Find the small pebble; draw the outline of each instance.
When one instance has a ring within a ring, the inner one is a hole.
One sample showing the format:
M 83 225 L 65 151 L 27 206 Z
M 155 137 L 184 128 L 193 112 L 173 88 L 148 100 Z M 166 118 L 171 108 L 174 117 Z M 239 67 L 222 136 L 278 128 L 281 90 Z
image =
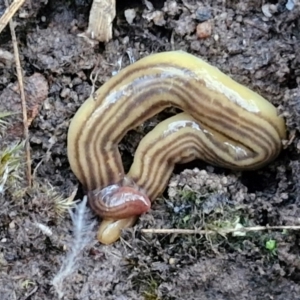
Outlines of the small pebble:
M 72 85 L 74 86 L 78 85 L 82 83 L 82 79 L 78 77 L 75 77 L 72 81 Z
M 175 259 L 174 258 L 170 258 L 169 260 L 169 264 L 172 265 L 176 264 L 175 263 Z
M 42 144 L 41 138 L 40 140 L 39 138 L 33 136 L 32 138 L 31 136 L 30 142 L 33 144 L 39 144 L 37 145 L 41 144 Z
M 147 0 L 145 0 L 143 1 L 146 6 L 149 11 L 150 9 L 150 11 L 154 9 L 154 8 L 153 4 L 149 1 Z
M 164 15 L 162 11 L 155 11 L 155 13 L 154 11 L 155 15 L 153 19 L 154 24 L 158 26 L 162 26 L 165 25 L 166 21 L 164 19 Z
M 68 97 L 70 93 L 70 89 L 68 88 L 63 88 L 62 92 L 60 94 L 61 97 L 64 98 Z
M 11 229 L 15 229 L 15 222 L 13 221 L 9 223 L 9 228 Z
M 196 16 L 196 18 L 199 22 L 203 22 L 208 20 L 211 19 L 212 15 L 211 16 L 211 11 L 207 8 L 203 7 L 199 7 L 201 8 L 198 8 L 195 14 Z
M 122 44 L 125 45 L 127 45 L 129 42 L 129 36 L 125 36 L 123 40 L 122 39 Z
M 155 25 L 160 26 L 166 25 L 165 24 L 166 22 L 164 18 L 164 13 L 161 11 L 157 11 L 159 10 L 144 14 L 143 17 L 150 22 L 151 21 L 153 21 Z
M 197 36 L 198 38 L 203 39 L 204 39 L 211 36 L 212 32 L 212 29 L 211 22 L 207 21 L 202 23 L 201 23 L 197 25 L 197 30 L 196 28 Z
M 288 0 L 285 6 L 287 7 L 285 8 L 289 10 L 289 11 L 293 10 L 295 6 L 296 0 Z
M 57 141 L 57 137 L 53 136 L 48 140 L 49 144 L 50 144 L 54 145 Z
M 239 14 L 236 18 L 236 21 L 240 23 L 243 21 L 243 17 L 240 15 Z
M 136 16 L 136 12 L 135 9 L 129 9 L 125 10 L 124 14 L 127 22 L 131 25 Z
M 265 17 L 270 18 L 274 15 L 273 14 L 277 12 L 277 6 L 272 4 L 266 4 L 264 5 L 263 5 L 261 9 L 262 9 L 262 11 L 265 16 Z
M 164 9 L 163 7 L 164 12 L 168 13 L 168 15 L 173 16 L 177 15 L 179 12 L 179 7 L 176 1 L 166 1 L 164 5 Z

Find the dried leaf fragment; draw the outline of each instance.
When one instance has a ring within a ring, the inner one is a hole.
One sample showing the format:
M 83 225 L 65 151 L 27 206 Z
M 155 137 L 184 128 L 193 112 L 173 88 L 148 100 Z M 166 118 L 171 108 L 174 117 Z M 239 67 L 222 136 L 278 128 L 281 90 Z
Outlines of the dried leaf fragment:
M 91 39 L 95 39 L 101 42 L 108 42 L 112 37 L 112 23 L 116 15 L 116 5 L 115 0 L 94 0 L 90 11 L 89 22 L 87 33 Z

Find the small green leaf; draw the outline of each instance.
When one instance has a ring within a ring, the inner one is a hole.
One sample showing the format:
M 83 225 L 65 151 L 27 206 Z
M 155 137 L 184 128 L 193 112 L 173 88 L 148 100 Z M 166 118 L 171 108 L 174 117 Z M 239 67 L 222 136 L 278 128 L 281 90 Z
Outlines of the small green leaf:
M 183 218 L 183 222 L 186 223 L 190 220 L 190 216 L 188 215 L 187 215 Z
M 266 249 L 270 251 L 274 251 L 276 248 L 276 240 L 269 239 L 271 240 L 266 241 L 265 245 Z

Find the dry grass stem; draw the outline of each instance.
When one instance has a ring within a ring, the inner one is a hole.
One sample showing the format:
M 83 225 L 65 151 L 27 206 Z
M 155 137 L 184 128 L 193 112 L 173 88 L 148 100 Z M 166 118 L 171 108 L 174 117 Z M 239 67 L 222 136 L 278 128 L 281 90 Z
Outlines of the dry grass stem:
M 6 3 L 7 8 L 6 10 L 2 16 L 1 15 L 0 22 L 0 34 L 4 28 L 5 28 L 8 23 L 12 18 L 14 15 L 23 4 L 26 1 L 24 0 L 15 0 L 9 7 L 7 0 Z
M 208 230 L 186 229 L 143 229 L 142 228 L 141 233 L 152 234 L 202 234 L 214 234 L 219 233 L 217 234 L 225 235 L 230 233 L 247 232 L 252 232 L 270 230 L 300 230 L 300 226 L 296 226 L 290 225 L 292 226 L 264 226 L 242 227 L 234 228 L 222 229 Z
M 29 134 L 28 127 L 27 112 L 25 95 L 24 88 L 22 71 L 19 54 L 18 46 L 14 27 L 13 21 L 14 20 L 10 19 L 9 22 L 13 45 L 17 74 L 20 91 L 21 100 L 22 104 L 23 120 L 24 131 L 25 147 L 26 156 L 27 170 L 27 177 L 28 185 L 30 186 L 32 185 L 31 170 L 31 159 L 30 155 Z M 6 6 L 9 7 L 8 0 L 5 0 Z

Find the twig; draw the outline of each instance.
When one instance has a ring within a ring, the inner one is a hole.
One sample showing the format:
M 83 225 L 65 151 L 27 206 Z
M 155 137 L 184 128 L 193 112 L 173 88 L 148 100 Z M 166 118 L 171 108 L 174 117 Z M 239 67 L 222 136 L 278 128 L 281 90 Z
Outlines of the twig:
M 3 15 L 1 16 L 0 21 L 0 34 L 4 28 L 5 28 L 8 23 L 12 18 L 14 14 L 15 14 L 25 1 L 26 0 L 16 0 L 9 6 L 7 2 L 6 3 L 7 8 Z
M 30 186 L 32 185 L 31 170 L 31 160 L 30 153 L 29 134 L 28 127 L 27 112 L 26 101 L 25 96 L 22 71 L 19 54 L 18 46 L 14 27 L 13 20 L 11 19 L 10 18 L 9 23 L 12 39 L 14 51 L 15 60 L 18 80 L 22 105 L 23 119 L 24 132 L 25 146 L 26 155 L 27 171 L 27 177 L 28 185 Z M 6 6 L 9 7 L 8 0 L 5 0 Z
M 256 231 L 273 230 L 300 230 L 300 226 L 254 226 L 252 227 L 247 227 L 223 229 L 210 230 L 184 229 L 141 229 L 141 233 L 143 233 L 150 234 L 148 233 L 157 234 L 215 234 L 217 233 L 223 235 L 231 233 L 240 232 L 252 232 Z

